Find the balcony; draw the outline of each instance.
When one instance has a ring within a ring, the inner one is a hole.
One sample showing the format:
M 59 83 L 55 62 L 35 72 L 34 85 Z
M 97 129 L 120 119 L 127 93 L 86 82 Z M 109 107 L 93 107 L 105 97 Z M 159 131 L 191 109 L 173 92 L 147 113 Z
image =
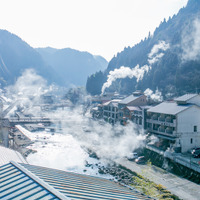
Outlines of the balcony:
M 158 116 L 154 115 L 152 117 L 153 120 L 158 120 Z
M 177 136 L 176 131 L 169 131 L 165 129 L 157 128 L 159 129 L 153 128 L 147 128 L 148 131 L 153 133 L 163 135 L 172 137 L 176 137 Z
M 165 122 L 165 118 L 164 117 L 160 117 L 157 119 L 161 122 Z
M 175 119 L 171 122 L 167 122 L 166 120 L 162 118 L 161 119 L 159 118 L 158 120 L 154 120 L 153 118 L 151 119 L 146 119 L 146 122 L 154 124 L 163 125 L 163 126 L 176 127 L 176 120 Z

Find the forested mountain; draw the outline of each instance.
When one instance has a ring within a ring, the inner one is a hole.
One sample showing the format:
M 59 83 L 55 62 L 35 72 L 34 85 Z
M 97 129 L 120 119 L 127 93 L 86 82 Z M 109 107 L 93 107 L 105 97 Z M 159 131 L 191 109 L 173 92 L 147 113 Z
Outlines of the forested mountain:
M 39 53 L 25 42 L 21 39 L 15 35 L 5 30 L 0 30 L 0 84 L 3 86 L 11 84 L 13 84 L 16 79 L 20 76 L 25 69 L 32 68 L 36 70 L 36 72 L 50 82 L 57 82 L 61 83 L 59 77 L 55 76 L 55 71 L 49 66 L 45 63 Z
M 153 35 L 150 35 L 139 43 L 132 47 L 127 47 L 109 62 L 108 67 L 104 72 L 97 72 L 88 78 L 86 86 L 88 92 L 92 94 L 100 94 L 102 86 L 106 82 L 109 72 L 118 69 L 122 66 L 126 66 L 134 70 L 137 65 L 141 67 L 148 65 L 150 70 L 144 72 L 144 76 L 138 80 L 135 74 L 133 78 L 128 77 L 114 81 L 110 87 L 105 90 L 108 91 L 116 91 L 126 94 L 130 93 L 136 89 L 140 89 L 144 91 L 145 89 L 149 88 L 155 91 L 157 87 L 165 95 L 179 95 L 183 93 L 190 92 L 200 91 L 200 0 L 189 0 L 187 6 L 181 9 L 178 14 L 167 20 L 165 19 L 160 24 L 158 28 L 154 31 Z
M 87 52 L 83 52 L 76 50 L 68 48 L 62 49 L 56 49 L 48 47 L 49 48 L 40 48 L 36 49 L 42 56 L 45 62 L 49 65 L 53 67 L 53 68 L 59 75 L 62 79 L 64 81 L 65 85 L 71 84 L 78 85 L 85 85 L 88 76 L 94 73 L 99 70 L 105 70 L 107 67 L 108 63 L 103 57 L 99 56 L 94 56 L 91 54 Z

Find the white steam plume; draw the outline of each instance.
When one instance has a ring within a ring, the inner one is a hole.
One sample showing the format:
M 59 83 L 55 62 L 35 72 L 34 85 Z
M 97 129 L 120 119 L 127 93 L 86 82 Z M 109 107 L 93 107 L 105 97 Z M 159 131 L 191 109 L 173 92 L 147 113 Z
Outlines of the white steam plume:
M 184 61 L 191 60 L 195 60 L 200 59 L 200 24 L 200 19 L 196 18 L 192 23 L 192 28 L 191 26 L 187 26 L 183 32 L 182 35 L 182 44 L 181 42 L 183 52 L 182 56 L 182 60 Z
M 12 99 L 14 103 L 14 101 L 19 100 L 17 104 L 20 105 L 21 109 L 23 106 L 25 109 L 28 108 L 30 112 L 33 105 L 39 105 L 41 100 L 41 95 L 45 94 L 50 91 L 54 89 L 54 87 L 52 86 L 47 86 L 47 82 L 44 78 L 37 74 L 35 70 L 33 69 L 26 69 L 22 74 L 16 81 L 15 85 L 13 85 L 6 87 L 6 94 L 7 98 Z M 40 108 L 38 107 L 34 107 L 33 113 L 36 115 L 40 113 Z M 16 109 L 16 108 L 17 107 L 13 108 Z M 14 112 L 14 110 L 11 111 Z
M 124 127 L 120 125 L 113 126 L 107 123 L 92 120 L 87 112 L 85 115 L 85 109 L 81 106 L 76 106 L 74 109 L 65 107 L 65 109 L 61 108 L 55 111 L 42 112 L 41 110 L 35 111 L 35 106 L 32 113 L 37 115 L 40 114 L 50 118 L 50 119 L 55 120 L 61 119 L 61 122 L 58 122 L 57 127 L 59 134 L 56 131 L 54 135 L 50 133 L 33 132 L 32 136 L 36 143 L 29 147 L 38 151 L 34 154 L 29 155 L 28 159 L 29 163 L 38 165 L 79 172 L 83 172 L 86 163 L 93 162 L 87 153 L 83 150 L 82 146 L 86 147 L 95 151 L 100 158 L 107 160 L 112 160 L 123 157 L 130 154 L 134 149 L 142 145 L 144 137 L 138 133 L 138 131 L 132 123 Z M 16 82 L 16 85 L 8 87 L 8 93 L 14 98 L 25 98 L 29 99 L 23 101 L 28 107 L 37 102 L 38 96 L 48 91 L 48 88 L 44 79 L 31 70 L 27 70 Z M 62 128 L 62 132 L 58 129 Z M 101 162 L 96 160 L 95 162 Z M 93 172 L 87 172 L 91 174 Z
M 73 109 L 68 108 L 64 110 L 58 110 L 53 113 L 50 113 L 49 117 L 53 119 L 56 118 L 65 119 L 58 126 L 62 127 L 63 135 L 57 134 L 47 136 L 43 134 L 39 133 L 32 133 L 33 137 L 36 137 L 36 142 L 31 148 L 36 149 L 38 152 L 31 155 L 28 158 L 29 163 L 61 169 L 79 172 L 83 172 L 85 163 L 95 162 L 90 160 L 88 154 L 79 147 L 84 147 L 83 146 L 92 150 L 96 153 L 101 160 L 99 162 L 107 163 L 116 159 L 121 158 L 128 155 L 135 149 L 143 145 L 143 141 L 145 137 L 138 133 L 138 131 L 135 126 L 131 123 L 126 126 L 122 126 L 118 124 L 114 126 L 104 122 L 100 121 L 95 121 L 87 115 L 83 116 L 83 107 L 77 107 Z
M 162 58 L 164 55 L 164 51 L 165 51 L 170 48 L 170 47 L 169 43 L 167 43 L 164 41 L 159 41 L 159 43 L 153 46 L 153 49 L 152 47 L 151 51 L 148 56 L 149 59 L 148 60 L 149 64 L 151 65 L 159 61 L 161 57 Z
M 101 91 L 102 91 L 102 95 L 104 93 L 105 89 L 111 86 L 113 82 L 117 80 L 117 79 L 124 78 L 128 77 L 131 78 L 135 77 L 137 80 L 137 82 L 142 79 L 146 71 L 147 73 L 151 68 L 150 66 L 146 65 L 145 65 L 140 68 L 139 65 L 137 65 L 132 69 L 128 67 L 121 66 L 119 69 L 115 69 L 114 71 L 110 71 L 108 77 L 106 84 L 105 82 L 104 84 Z
M 116 123 L 114 127 L 108 123 L 96 121 L 92 119 L 88 116 L 83 114 L 83 107 L 77 107 L 72 110 L 68 109 L 63 112 L 54 113 L 53 116 L 48 117 L 53 117 L 57 116 L 62 119 L 65 119 L 65 122 L 62 123 L 62 126 L 65 133 L 69 133 L 73 135 L 82 145 L 87 146 L 95 150 L 98 156 L 105 158 L 111 158 L 113 159 L 117 157 L 122 157 L 126 155 L 141 145 L 142 137 L 137 135 L 138 131 L 134 124 L 130 123 L 126 126 L 122 126 Z M 113 149 L 114 146 L 114 151 Z
M 35 71 L 32 69 L 28 69 L 23 72 L 22 76 L 19 77 L 16 82 L 14 86 L 9 86 L 7 89 L 11 91 L 13 93 L 21 97 L 26 96 L 38 96 L 44 93 L 44 87 L 46 87 L 46 80 L 44 80 L 41 76 L 37 75 Z
M 144 93 L 146 96 L 157 102 L 161 102 L 163 99 L 162 94 L 157 88 L 154 94 L 152 90 L 148 88 L 148 89 L 145 90 Z
M 113 70 L 115 71 L 110 71 L 107 79 L 106 83 L 103 84 L 101 92 L 104 93 L 106 88 L 109 88 L 112 84 L 112 83 L 118 79 L 126 78 L 127 77 L 131 78 L 135 77 L 137 79 L 137 83 L 138 82 L 143 79 L 144 74 L 150 70 L 151 69 L 151 65 L 159 61 L 159 59 L 163 57 L 164 55 L 164 51 L 165 51 L 170 48 L 170 45 L 164 41 L 158 41 L 160 42 L 152 47 L 151 51 L 148 56 L 148 60 L 149 66 L 147 65 L 145 65 L 140 68 L 139 65 L 136 65 L 132 70 L 130 67 L 126 67 L 122 66 L 118 69 Z

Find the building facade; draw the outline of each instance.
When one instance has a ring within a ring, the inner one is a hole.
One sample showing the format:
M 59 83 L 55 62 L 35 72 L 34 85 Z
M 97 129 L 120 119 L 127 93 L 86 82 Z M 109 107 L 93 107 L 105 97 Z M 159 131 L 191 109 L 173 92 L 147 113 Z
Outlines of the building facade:
M 185 95 L 174 100 L 170 102 L 164 102 L 154 107 L 150 108 L 147 112 L 147 120 L 146 118 L 147 126 L 147 131 L 152 134 L 157 136 L 159 138 L 159 142 L 157 142 L 157 146 L 162 148 L 165 150 L 168 148 L 174 149 L 175 151 L 182 152 L 186 152 L 192 148 L 199 147 L 200 145 L 200 106 L 199 108 L 200 100 L 200 96 L 196 94 L 191 94 L 189 95 Z
M 145 115 L 147 103 L 147 99 L 145 95 L 141 92 L 139 91 L 137 91 L 135 92 L 121 101 L 120 101 L 118 105 L 119 111 L 119 120 L 122 125 L 127 125 L 125 124 L 129 121 L 131 121 L 134 123 L 139 127 L 137 128 L 144 128 L 145 126 Z
M 114 99 L 116 100 L 112 100 L 103 104 L 103 119 L 108 122 L 112 124 L 114 124 L 118 121 L 119 117 L 119 113 L 118 104 L 121 100 Z

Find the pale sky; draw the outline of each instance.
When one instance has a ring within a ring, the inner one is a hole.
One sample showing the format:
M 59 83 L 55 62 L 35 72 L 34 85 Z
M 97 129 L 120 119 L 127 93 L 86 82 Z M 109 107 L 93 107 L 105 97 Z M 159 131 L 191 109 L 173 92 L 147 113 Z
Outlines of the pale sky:
M 33 47 L 41 47 L 68 48 L 68 47 L 82 51 L 87 51 L 95 55 L 100 55 L 104 57 L 109 61 L 115 55 L 126 47 L 129 46 L 133 46 L 148 35 L 150 30 L 151 34 L 164 18 L 168 19 L 172 15 L 177 14 L 178 10 L 187 4 L 187 0 L 0 0 L 0 29 L 5 29 L 17 35 Z

